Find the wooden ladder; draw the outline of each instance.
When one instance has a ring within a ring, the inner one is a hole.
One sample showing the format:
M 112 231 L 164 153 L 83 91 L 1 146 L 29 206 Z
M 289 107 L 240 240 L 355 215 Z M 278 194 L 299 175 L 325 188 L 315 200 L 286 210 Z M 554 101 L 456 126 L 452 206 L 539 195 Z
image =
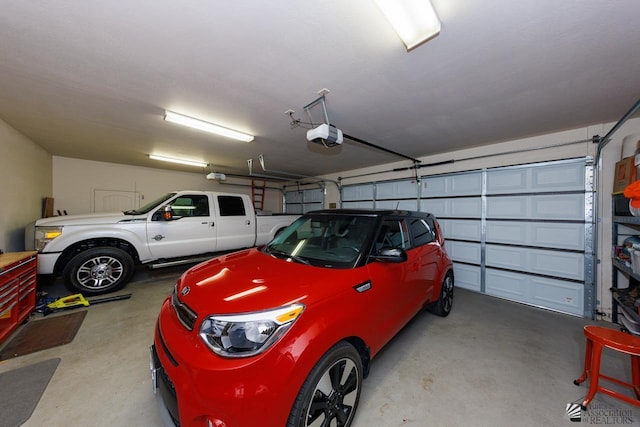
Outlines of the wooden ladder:
M 266 182 L 262 180 L 252 180 L 252 197 L 253 205 L 255 210 L 264 210 L 264 201 Z

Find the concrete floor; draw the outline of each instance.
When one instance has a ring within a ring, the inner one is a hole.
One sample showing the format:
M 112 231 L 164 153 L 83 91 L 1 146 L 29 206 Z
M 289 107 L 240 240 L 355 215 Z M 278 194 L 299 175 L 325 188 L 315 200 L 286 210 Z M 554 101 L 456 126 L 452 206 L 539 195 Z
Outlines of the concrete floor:
M 577 388 L 572 382 L 582 371 L 584 345 L 583 326 L 589 321 L 521 305 L 463 290 L 456 290 L 453 311 L 447 319 L 421 312 L 373 361 L 370 377 L 365 380 L 354 427 L 419 426 L 571 426 L 565 410 L 567 403 L 581 402 L 587 391 L 587 383 Z M 83 324 L 73 342 L 67 345 L 1 362 L 0 373 L 58 356 L 61 361 L 34 413 L 25 426 L 160 426 L 161 422 L 151 388 L 148 364 L 148 348 L 152 339 L 154 322 L 162 301 L 171 291 L 180 272 L 175 270 L 162 273 L 142 273 L 121 292 L 133 294 L 132 299 L 90 306 Z M 582 422 L 595 425 L 640 425 L 640 410 L 599 394 Z M 629 358 L 613 352 L 605 352 L 603 366 L 606 373 L 630 379 Z M 55 294 L 57 284 L 50 289 Z

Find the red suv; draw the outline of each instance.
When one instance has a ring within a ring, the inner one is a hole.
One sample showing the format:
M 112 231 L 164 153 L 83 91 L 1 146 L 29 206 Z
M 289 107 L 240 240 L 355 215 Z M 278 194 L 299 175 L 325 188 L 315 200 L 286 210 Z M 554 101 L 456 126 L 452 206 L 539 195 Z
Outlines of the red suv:
M 425 307 L 438 315 L 447 316 L 452 308 L 454 281 L 452 263 L 445 250 L 443 237 L 434 215 L 419 212 L 339 209 L 312 212 L 302 216 L 267 245 L 222 256 L 195 266 L 181 276 L 172 295 L 164 301 L 157 321 L 151 353 L 152 380 L 166 425 L 227 427 L 284 426 L 350 426 L 371 360 L 391 338 Z

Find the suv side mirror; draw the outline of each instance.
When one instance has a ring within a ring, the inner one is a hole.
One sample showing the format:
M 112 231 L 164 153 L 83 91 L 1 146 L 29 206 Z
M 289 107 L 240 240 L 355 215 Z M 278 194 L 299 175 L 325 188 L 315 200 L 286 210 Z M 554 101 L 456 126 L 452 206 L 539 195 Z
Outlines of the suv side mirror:
M 379 252 L 371 257 L 375 260 L 383 262 L 399 263 L 407 261 L 407 254 L 405 250 L 401 248 L 384 247 L 379 250 Z

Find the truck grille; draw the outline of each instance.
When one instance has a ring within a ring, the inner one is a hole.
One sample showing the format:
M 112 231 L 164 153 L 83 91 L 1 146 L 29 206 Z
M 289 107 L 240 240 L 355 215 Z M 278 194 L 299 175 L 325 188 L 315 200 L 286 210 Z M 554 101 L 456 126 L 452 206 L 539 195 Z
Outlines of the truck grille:
M 197 314 L 186 305 L 179 300 L 177 292 L 177 289 L 174 289 L 171 300 L 171 304 L 176 312 L 178 318 L 185 328 L 191 331 L 194 327 L 195 323 L 197 319 Z

